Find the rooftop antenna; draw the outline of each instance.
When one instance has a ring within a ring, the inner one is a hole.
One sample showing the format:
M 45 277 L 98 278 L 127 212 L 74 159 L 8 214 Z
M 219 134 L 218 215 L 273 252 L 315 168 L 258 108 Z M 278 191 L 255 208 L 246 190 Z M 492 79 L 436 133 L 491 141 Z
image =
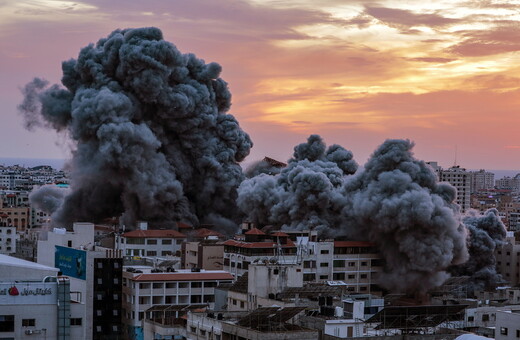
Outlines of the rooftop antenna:
M 457 154 L 458 148 L 456 144 L 455 146 L 455 156 L 454 163 L 453 167 L 457 167 Z

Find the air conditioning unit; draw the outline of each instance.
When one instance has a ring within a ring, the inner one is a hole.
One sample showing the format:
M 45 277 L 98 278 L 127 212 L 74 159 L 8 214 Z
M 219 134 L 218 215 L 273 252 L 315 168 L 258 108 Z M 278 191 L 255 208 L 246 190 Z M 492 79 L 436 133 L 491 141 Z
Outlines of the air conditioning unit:
M 27 329 L 29 330 L 25 330 L 25 334 L 28 335 L 32 335 L 33 334 L 33 330 Z

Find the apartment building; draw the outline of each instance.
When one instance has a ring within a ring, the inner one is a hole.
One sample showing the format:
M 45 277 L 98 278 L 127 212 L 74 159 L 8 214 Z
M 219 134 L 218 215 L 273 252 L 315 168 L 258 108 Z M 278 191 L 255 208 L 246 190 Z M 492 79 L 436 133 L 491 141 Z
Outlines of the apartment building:
M 383 262 L 374 245 L 368 242 L 340 241 L 328 240 L 318 241 L 315 232 L 298 232 L 295 236 L 280 232 L 272 233 L 268 235 L 254 228 L 245 233 L 245 240 L 228 240 L 224 242 L 224 265 L 223 269 L 230 272 L 236 277 L 243 275 L 248 269 L 250 264 L 265 261 L 283 264 L 302 264 L 303 272 L 303 281 L 307 283 L 333 281 L 343 281 L 348 284 L 348 291 L 366 294 L 371 293 L 380 294 L 380 289 L 377 285 L 377 273 L 382 270 Z
M 143 323 L 145 312 L 153 307 L 164 305 L 174 306 L 203 305 L 213 308 L 215 300 L 215 287 L 222 283 L 229 283 L 233 282 L 233 277 L 229 272 L 204 270 L 197 271 L 187 270 L 180 270 L 173 272 L 158 272 L 152 267 L 138 266 L 126 269 L 123 273 L 123 305 L 124 321 L 127 327 L 127 332 L 129 339 L 143 340 Z
M 439 175 L 439 180 L 442 182 L 448 182 L 457 189 L 456 203 L 460 206 L 463 213 L 470 209 L 470 205 L 471 201 L 470 197 L 471 191 L 471 173 L 467 171 L 459 166 L 453 166 L 448 169 L 444 170 L 440 170 Z
M 471 191 L 472 193 L 480 191 L 485 190 L 493 189 L 495 185 L 494 173 L 485 171 L 483 168 L 478 171 L 474 171 L 470 172 L 471 176 Z
M 181 253 L 182 243 L 186 241 L 186 235 L 175 230 L 149 230 L 146 223 L 141 222 L 138 230 L 131 231 L 116 236 L 116 247 L 122 251 L 125 256 L 146 256 L 150 257 L 155 256 L 172 256 L 170 255 L 180 256 Z

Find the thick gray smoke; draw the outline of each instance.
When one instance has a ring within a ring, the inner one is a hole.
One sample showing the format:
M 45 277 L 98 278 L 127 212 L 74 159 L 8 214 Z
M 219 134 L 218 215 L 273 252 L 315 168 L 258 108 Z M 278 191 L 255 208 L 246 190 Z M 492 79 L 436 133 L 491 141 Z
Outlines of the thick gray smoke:
M 126 223 L 132 225 L 136 219 L 165 224 L 182 221 L 194 224 L 226 220 L 232 223 L 237 216 L 236 189 L 244 177 L 238 163 L 248 155 L 252 142 L 232 115 L 225 113 L 229 110 L 231 96 L 226 83 L 219 76 L 222 67 L 215 63 L 206 64 L 192 54 L 181 54 L 172 43 L 164 41 L 160 30 L 156 28 L 116 30 L 107 37 L 82 49 L 77 59 L 62 62 L 64 88 L 54 85 L 49 87 L 46 81 L 36 79 L 24 88 L 25 100 L 18 108 L 24 114 L 28 128 L 39 125 L 66 132 L 76 144 L 72 160 L 71 191 L 53 211 L 52 220 L 54 224 L 67 227 L 77 220 L 94 221 L 124 213 Z M 45 192 L 33 195 L 35 201 L 46 199 Z
M 29 196 L 29 200 L 34 208 L 39 209 L 47 213 L 50 213 L 57 210 L 63 202 L 64 198 L 70 191 L 66 188 L 61 188 L 54 185 L 44 185 L 31 192 Z
M 250 221 L 260 225 L 275 225 L 283 228 L 304 230 L 311 228 L 326 233 L 340 221 L 340 212 L 345 200 L 339 192 L 344 180 L 345 176 L 354 173 L 357 169 L 357 165 L 352 159 L 352 153 L 337 145 L 332 145 L 327 149 L 321 138 L 315 135 L 308 137 L 308 141 L 295 147 L 293 158 L 289 160 L 288 166 L 275 176 L 264 174 L 245 180 L 239 188 L 238 204 L 242 211 L 247 213 Z
M 470 276 L 471 279 L 468 281 L 469 291 L 494 289 L 497 285 L 503 281 L 501 275 L 496 272 L 496 263 L 494 253 L 496 248 L 502 244 L 506 236 L 506 229 L 500 218 L 496 209 L 490 209 L 480 216 L 476 210 L 470 210 L 463 220 L 469 231 L 470 236 L 468 242 L 468 246 L 470 258 L 466 263 L 450 268 L 450 273 L 456 276 Z
M 456 196 L 455 189 L 448 184 L 439 183 L 432 169 L 422 161 L 415 159 L 412 152 L 413 143 L 408 140 L 386 140 L 374 153 L 366 164 L 363 173 L 347 182 L 344 188 L 347 203 L 343 209 L 347 234 L 354 235 L 358 238 L 376 243 L 386 263 L 384 270 L 378 280 L 383 286 L 393 291 L 424 292 L 428 289 L 442 284 L 448 277 L 446 270 L 450 265 L 464 263 L 468 257 L 466 245 L 466 228 L 461 224 L 458 206 L 453 203 Z
M 238 205 L 251 221 L 261 225 L 271 224 L 282 228 L 317 229 L 327 236 L 343 236 L 376 243 L 386 263 L 386 267 L 379 280 L 383 287 L 394 291 L 423 292 L 442 283 L 449 276 L 445 270 L 453 264 L 460 264 L 467 260 L 466 231 L 460 220 L 458 206 L 454 204 L 455 189 L 448 184 L 439 184 L 432 169 L 423 162 L 415 159 L 412 153 L 413 143 L 407 140 L 388 140 L 377 149 L 366 164 L 364 171 L 354 176 L 345 176 L 354 173 L 357 167 L 352 159 L 352 154 L 336 144 L 327 150 L 319 136 L 311 136 L 307 143 L 298 145 L 286 169 L 276 176 L 260 175 L 244 181 L 239 188 Z

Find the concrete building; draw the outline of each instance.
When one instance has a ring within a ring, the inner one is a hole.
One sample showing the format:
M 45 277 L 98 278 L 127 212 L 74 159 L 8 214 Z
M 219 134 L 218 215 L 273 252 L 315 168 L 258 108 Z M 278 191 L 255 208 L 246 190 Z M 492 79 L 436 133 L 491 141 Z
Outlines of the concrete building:
M 208 270 L 223 270 L 224 244 L 216 240 L 204 240 L 206 241 L 190 242 L 183 243 L 183 256 L 182 260 L 184 269 L 198 268 Z
M 157 272 L 153 267 L 140 267 L 125 268 L 123 275 L 123 284 L 124 300 L 123 305 L 124 321 L 128 329 L 127 333 L 129 339 L 143 339 L 143 322 L 146 311 L 155 306 L 167 305 L 172 306 L 205 305 L 213 309 L 215 298 L 215 288 L 221 283 L 231 283 L 234 279 L 230 273 L 223 271 L 210 271 L 202 270 L 198 271 L 182 270 L 171 272 Z
M 495 185 L 494 173 L 485 171 L 486 170 L 482 169 L 478 171 L 474 171 L 470 172 L 471 176 L 471 193 L 477 192 L 479 191 L 493 189 Z
M 19 236 L 16 231 L 16 227 L 8 223 L 7 220 L 8 220 L 7 215 L 0 214 L 0 254 L 10 255 L 16 253 L 17 247 L 17 241 L 19 240 Z
M 187 334 L 187 339 L 244 340 L 279 340 L 277 339 L 314 340 L 319 339 L 319 331 L 303 327 L 298 324 L 298 320 L 304 312 L 304 307 L 287 308 L 279 307 L 263 307 L 251 312 L 203 312 L 195 313 L 188 313 Z
M 281 264 L 302 264 L 303 281 L 307 283 L 313 282 L 342 281 L 348 284 L 348 291 L 366 294 L 381 292 L 377 284 L 377 274 L 382 268 L 383 264 L 374 244 L 367 242 L 337 241 L 330 240 L 318 241 L 315 232 L 299 233 L 293 241 L 288 233 L 276 232 L 268 235 L 257 229 L 252 229 L 245 233 L 244 241 L 234 240 L 228 240 L 224 242 L 224 269 L 230 272 L 236 277 L 243 275 L 248 269 L 251 263 L 267 260 Z
M 81 311 L 70 304 L 69 282 L 67 278 L 57 276 L 59 269 L 3 255 L 0 255 L 0 301 L 0 339 L 18 339 L 22 340 L 39 339 L 80 339 L 83 327 Z
M 182 243 L 186 241 L 186 235 L 174 230 L 148 230 L 147 223 L 145 222 L 140 222 L 138 230 L 130 231 L 116 237 L 116 248 L 122 250 L 124 255 L 129 256 L 167 256 L 171 255 L 180 256 Z
M 495 340 L 516 340 L 520 338 L 520 305 L 517 310 L 503 311 L 497 311 L 496 316 L 496 323 Z
M 502 178 L 495 181 L 495 187 L 498 189 L 504 189 L 511 190 L 514 192 L 518 193 L 520 190 L 520 174 L 518 174 L 513 177 L 506 176 Z
M 520 283 L 520 245 L 516 241 L 513 232 L 507 232 L 507 236 L 505 241 L 502 245 L 497 247 L 495 251 L 496 267 L 497 272 L 501 275 L 503 279 L 507 281 L 509 285 L 515 286 Z
M 77 339 L 123 339 L 121 308 L 122 304 L 122 269 L 123 265 L 121 252 L 96 246 L 94 239 L 94 223 L 74 223 L 72 232 L 64 229 L 55 229 L 51 232 L 40 234 L 41 238 L 38 242 L 37 258 L 38 263 L 59 268 L 62 274 L 70 279 L 70 289 L 74 302 L 75 308 L 82 308 L 83 334 L 78 335 Z
M 442 182 L 447 182 L 456 188 L 457 192 L 456 202 L 460 206 L 463 213 L 467 211 L 470 207 L 471 181 L 471 173 L 462 168 L 458 166 L 454 166 L 450 168 L 445 170 L 440 170 L 439 175 L 439 180 Z

